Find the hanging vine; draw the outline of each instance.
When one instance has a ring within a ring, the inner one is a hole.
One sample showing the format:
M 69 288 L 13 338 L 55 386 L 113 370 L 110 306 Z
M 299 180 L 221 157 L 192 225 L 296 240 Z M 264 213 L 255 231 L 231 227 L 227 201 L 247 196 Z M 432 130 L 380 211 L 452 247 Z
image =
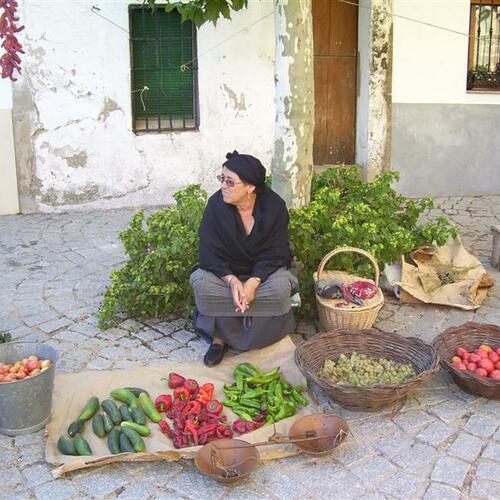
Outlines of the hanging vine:
M 16 34 L 24 29 L 24 26 L 17 26 L 19 19 L 16 15 L 18 4 L 16 0 L 0 0 L 0 12 L 4 10 L 0 17 L 0 40 L 3 39 L 1 46 L 5 53 L 0 57 L 1 78 L 9 78 L 13 81 L 18 80 L 14 76 L 15 71 L 21 74 L 21 59 L 19 54 L 24 54 L 22 46 L 17 39 Z

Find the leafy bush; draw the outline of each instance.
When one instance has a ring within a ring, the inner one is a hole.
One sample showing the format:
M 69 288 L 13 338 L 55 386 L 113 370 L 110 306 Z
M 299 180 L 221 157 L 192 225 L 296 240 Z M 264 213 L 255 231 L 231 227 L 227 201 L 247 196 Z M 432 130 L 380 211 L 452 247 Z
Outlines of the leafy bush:
M 111 273 L 112 282 L 105 294 L 103 303 L 99 312 L 99 324 L 101 328 L 110 327 L 121 313 L 138 318 L 163 317 L 170 315 L 187 315 L 192 306 L 192 296 L 189 284 L 189 276 L 192 268 L 198 261 L 198 229 L 207 200 L 207 193 L 201 189 L 199 185 L 192 185 L 174 194 L 176 206 L 163 209 L 146 218 L 143 210 L 133 215 L 127 229 L 119 235 L 129 259 L 125 265 Z
M 411 200 L 399 195 L 390 186 L 398 177 L 397 172 L 384 173 L 371 183 L 365 183 L 360 176 L 357 166 L 339 168 L 331 168 L 313 178 L 310 204 L 290 213 L 290 239 L 295 257 L 299 263 L 302 302 L 301 315 L 309 315 L 316 309 L 312 281 L 312 276 L 322 258 L 332 249 L 344 245 L 362 248 L 373 254 L 381 268 L 420 245 L 434 242 L 444 244 L 449 234 L 456 235 L 456 230 L 443 216 L 425 224 L 418 224 L 419 216 L 434 205 L 431 199 Z M 137 318 L 160 317 L 189 314 L 194 303 L 189 284 L 189 275 L 198 258 L 198 228 L 207 200 L 207 193 L 196 184 L 174 194 L 177 206 L 163 209 L 146 218 L 143 211 L 136 213 L 120 236 L 129 258 L 125 265 L 111 274 L 112 282 L 106 293 L 99 313 L 100 327 L 110 326 L 121 313 Z M 353 254 L 343 254 L 331 260 L 328 267 L 354 272 L 367 277 L 374 276 L 368 261 Z
M 419 216 L 434 205 L 432 199 L 410 200 L 398 194 L 390 185 L 400 177 L 398 173 L 393 171 L 381 174 L 373 182 L 363 182 L 357 166 L 330 168 L 313 178 L 310 204 L 290 213 L 290 239 L 295 257 L 300 265 L 300 279 L 302 303 L 301 314 L 308 315 L 315 309 L 315 302 L 312 277 L 323 257 L 337 246 L 349 246 L 361 248 L 371 253 L 377 260 L 382 271 L 385 264 L 393 262 L 420 245 L 436 242 L 439 246 L 445 243 L 449 235 L 457 235 L 456 230 L 444 216 L 423 224 L 418 224 Z M 343 270 L 367 277 L 374 277 L 371 265 L 365 258 L 352 253 L 345 253 L 334 257 L 329 261 L 327 268 Z

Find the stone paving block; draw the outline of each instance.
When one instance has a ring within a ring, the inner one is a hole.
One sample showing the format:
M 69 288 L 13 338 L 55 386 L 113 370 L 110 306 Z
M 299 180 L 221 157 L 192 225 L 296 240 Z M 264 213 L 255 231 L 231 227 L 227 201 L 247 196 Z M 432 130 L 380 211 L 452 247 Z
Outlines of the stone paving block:
M 375 455 L 375 450 L 371 446 L 362 444 L 361 442 L 354 442 L 346 440 L 343 444 L 336 449 L 336 459 L 345 466 L 349 466 L 366 458 Z
M 9 489 L 13 488 L 21 483 L 23 479 L 17 467 L 0 467 L 0 488 Z
M 393 418 L 393 422 L 397 425 L 404 431 L 410 433 L 416 433 L 420 427 L 430 423 L 434 420 L 432 416 L 422 411 L 406 411 L 408 412 L 401 413 Z
M 72 342 L 77 345 L 80 345 L 86 342 L 88 339 L 86 335 L 73 331 L 69 330 L 65 330 L 56 334 L 51 338 L 58 340 L 63 340 L 68 342 Z
M 112 493 L 121 487 L 125 487 L 134 479 L 122 468 L 120 464 L 110 464 L 102 467 L 92 469 L 77 471 L 73 477 L 72 482 L 77 489 L 95 498 L 102 498 Z M 57 479 L 56 484 L 60 481 Z
M 355 423 L 350 426 L 354 436 L 362 436 L 365 443 L 378 440 L 380 438 L 387 435 L 394 436 L 401 432 L 397 426 L 385 417 L 378 416 L 364 421 Z
M 368 496 L 367 492 L 361 481 L 355 475 L 341 473 L 338 479 L 334 476 L 330 478 L 330 482 L 315 488 L 319 495 L 318 496 L 305 494 L 306 498 L 319 498 L 341 500 L 355 500 L 367 498 Z M 290 488 L 291 484 L 288 489 L 288 496 L 291 489 L 292 492 L 294 487 Z M 285 495 L 280 498 L 286 499 L 290 497 Z
M 178 362 L 188 362 L 201 361 L 202 358 L 200 354 L 192 349 L 185 347 L 178 349 L 176 349 L 168 354 L 168 360 Z
M 124 369 L 133 368 L 138 366 L 137 362 L 135 362 L 127 360 L 121 360 L 117 362 L 112 364 L 112 368 L 115 369 Z
M 0 450 L 4 450 L 11 449 L 13 446 L 13 439 L 12 437 L 1 434 L 0 435 Z
M 128 319 L 124 321 L 119 325 L 121 329 L 123 329 L 128 330 L 128 331 L 133 333 L 137 332 L 143 328 L 144 324 L 141 323 L 132 319 Z
M 28 446 L 20 449 L 19 464 L 21 466 L 25 466 L 33 464 L 42 460 L 45 458 L 44 452 L 44 448 L 40 446 Z
M 455 457 L 441 456 L 437 461 L 432 472 L 431 477 L 432 480 L 438 482 L 461 488 L 467 473 L 471 465 Z
M 481 437 L 489 437 L 493 435 L 498 427 L 500 422 L 499 418 L 489 415 L 481 415 L 481 416 L 472 414 L 465 425 L 464 430 L 472 434 L 477 435 Z
M 44 463 L 42 464 L 39 463 L 26 467 L 22 470 L 22 474 L 26 479 L 28 487 L 36 489 L 40 485 L 44 483 L 55 481 L 50 472 L 51 468 L 49 465 Z
M 443 443 L 458 431 L 456 428 L 438 421 L 439 422 L 434 422 L 418 433 L 416 437 L 423 442 L 431 445 L 437 447 Z
M 46 334 L 42 332 L 34 330 L 29 334 L 23 337 L 21 341 L 30 342 L 46 342 L 50 337 Z
M 37 499 L 46 500 L 49 498 L 53 498 L 58 500 L 65 499 L 70 499 L 81 498 L 78 492 L 70 481 L 66 479 L 59 479 L 56 481 L 50 482 L 39 485 L 35 488 L 33 490 Z
M 482 458 L 489 459 L 499 462 L 500 462 L 500 444 L 496 443 L 497 442 L 490 441 L 481 455 Z
M 112 346 L 102 349 L 99 353 L 100 357 L 103 357 L 110 360 L 114 361 L 121 358 L 126 356 L 127 355 L 132 356 L 130 355 L 136 354 L 121 348 L 113 346 Z
M 480 478 L 478 478 L 473 480 L 470 491 L 470 498 L 478 498 L 490 500 L 498 500 L 499 497 L 494 487 L 492 488 L 490 483 Z
M 37 325 L 37 327 L 44 332 L 49 334 L 61 329 L 67 327 L 72 324 L 72 321 L 66 318 L 62 318 L 53 320 L 43 323 Z
M 389 457 L 402 452 L 410 448 L 415 442 L 407 436 L 401 433 L 397 434 L 383 437 L 374 443 L 374 446 L 383 454 Z
M 391 476 L 397 473 L 398 469 L 387 460 L 386 458 L 378 456 L 373 456 L 360 463 L 357 463 L 349 467 L 349 471 L 355 475 L 364 482 L 370 485 L 381 480 L 386 477 Z
M 154 341 L 150 345 L 151 349 L 155 351 L 160 354 L 167 354 L 176 348 L 183 347 L 183 345 L 174 339 L 169 338 L 165 337 Z
M 490 481 L 495 481 L 500 483 L 500 462 L 483 459 L 481 458 L 478 462 L 476 472 L 476 476 L 480 478 L 486 479 Z
M 165 335 L 164 334 L 150 328 L 146 328 L 142 330 L 141 330 L 133 335 L 138 338 L 144 342 L 150 342 L 158 339 L 163 337 Z
M 54 311 L 46 311 L 48 312 L 37 314 L 27 315 L 22 317 L 24 324 L 29 327 L 37 326 L 37 325 L 58 319 L 58 314 Z
M 174 476 L 169 482 L 168 487 L 181 495 L 185 495 L 190 498 L 198 500 L 202 491 L 205 498 L 217 498 L 225 493 L 225 486 L 210 479 L 198 473 L 194 468 L 190 468 Z M 261 479 L 263 484 L 265 482 L 265 474 L 262 474 Z M 262 469 L 266 469 L 265 465 Z
M 131 350 L 127 350 L 127 355 L 126 353 L 127 358 L 131 360 L 135 360 L 146 361 L 152 359 L 158 355 L 156 353 L 147 347 L 141 345 L 138 347 Z
M 186 330 L 180 330 L 173 333 L 172 333 L 171 337 L 181 343 L 186 344 L 191 340 L 195 338 L 196 336 L 193 332 Z
M 27 434 L 21 435 L 14 437 L 14 446 L 18 448 L 22 448 L 32 446 L 45 446 L 45 441 L 44 432 L 45 431 L 41 430 L 34 433 Z
M 117 498 L 120 500 L 130 500 L 145 499 L 157 496 L 158 490 L 154 482 L 145 481 L 140 479 L 138 480 L 134 480 L 126 486 L 120 492 L 121 488 L 117 489 Z
M 392 457 L 392 462 L 400 466 L 405 471 L 422 478 L 426 478 L 433 467 L 435 461 L 438 456 L 437 451 L 432 447 L 421 443 L 417 443 L 412 448 Z
M 404 472 L 400 472 L 381 482 L 379 489 L 379 491 L 384 494 L 399 499 L 405 500 L 415 495 L 421 483 L 415 476 Z
M 425 500 L 459 500 L 461 497 L 461 493 L 456 489 L 446 485 L 432 482 L 422 498 Z
M 472 463 L 479 455 L 483 446 L 483 441 L 477 437 L 464 432 L 460 432 L 455 440 L 447 450 L 447 454 L 461 459 L 467 462 Z
M 9 465 L 13 465 L 17 461 L 18 455 L 17 451 L 12 448 L 10 449 L 0 449 L 0 463 L 2 464 L 2 468 Z

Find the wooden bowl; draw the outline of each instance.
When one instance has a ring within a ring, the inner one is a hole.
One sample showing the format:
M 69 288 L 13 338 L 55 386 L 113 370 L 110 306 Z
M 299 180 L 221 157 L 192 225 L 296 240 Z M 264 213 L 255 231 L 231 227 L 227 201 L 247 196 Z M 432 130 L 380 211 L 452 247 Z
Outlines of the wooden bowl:
M 300 418 L 291 426 L 289 433 L 289 439 L 300 449 L 306 453 L 311 454 L 325 454 L 330 452 L 343 441 L 345 437 L 349 432 L 349 428 L 345 420 L 335 415 L 328 415 L 320 413 L 305 416 Z
M 229 484 L 237 482 L 255 470 L 259 464 L 260 455 L 256 447 L 245 441 L 240 439 L 220 439 L 209 443 L 202 447 L 197 453 L 194 460 L 196 467 L 201 473 L 210 477 L 222 483 Z

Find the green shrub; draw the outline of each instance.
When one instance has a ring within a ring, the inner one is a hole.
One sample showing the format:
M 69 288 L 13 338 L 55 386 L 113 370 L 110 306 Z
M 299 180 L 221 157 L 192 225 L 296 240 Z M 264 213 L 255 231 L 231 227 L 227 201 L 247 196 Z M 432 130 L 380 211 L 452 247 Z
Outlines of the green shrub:
M 390 186 L 399 177 L 396 172 L 386 172 L 370 183 L 363 182 L 356 166 L 338 168 L 331 168 L 313 178 L 310 204 L 290 213 L 290 241 L 296 259 L 299 263 L 302 305 L 300 312 L 302 316 L 311 315 L 315 309 L 312 275 L 322 258 L 331 250 L 339 246 L 353 246 L 367 250 L 375 256 L 381 268 L 420 245 L 434 242 L 444 244 L 449 234 L 456 235 L 456 230 L 443 216 L 425 224 L 418 224 L 419 216 L 434 205 L 431 199 L 410 200 L 397 194 Z M 189 275 L 198 258 L 198 228 L 207 199 L 207 193 L 196 184 L 174 194 L 177 206 L 161 210 L 146 218 L 143 210 L 133 216 L 128 227 L 120 235 L 129 259 L 123 267 L 111 273 L 112 282 L 104 296 L 104 301 L 99 313 L 100 327 L 111 326 L 121 314 L 138 318 L 165 317 L 171 315 L 188 315 L 193 305 L 193 299 L 189 284 Z M 328 268 L 341 269 L 369 277 L 373 275 L 370 265 L 366 259 L 357 257 L 353 254 L 343 254 L 331 260 Z
M 290 213 L 290 238 L 295 258 L 299 262 L 302 305 L 300 315 L 309 315 L 315 308 L 312 276 L 324 256 L 338 246 L 349 246 L 361 248 L 371 253 L 377 260 L 382 271 L 385 264 L 393 262 L 420 245 L 436 242 L 440 245 L 445 243 L 449 235 L 457 235 L 456 230 L 444 216 L 424 224 L 418 224 L 419 216 L 434 205 L 432 199 L 411 200 L 396 193 L 391 184 L 399 178 L 399 174 L 393 171 L 381 174 L 373 182 L 363 182 L 357 166 L 330 168 L 313 178 L 310 204 Z M 349 252 L 334 257 L 327 265 L 327 269 L 338 269 L 368 277 L 374 277 L 371 265 L 366 258 Z
M 104 296 L 104 300 L 99 313 L 99 326 L 103 328 L 111 326 L 122 313 L 132 317 L 140 318 L 163 317 L 170 315 L 187 315 L 192 307 L 192 296 L 189 284 L 189 276 L 192 268 L 198 261 L 198 229 L 207 200 L 207 193 L 201 189 L 199 185 L 192 185 L 174 194 L 176 206 L 163 209 L 145 218 L 144 212 L 140 211 L 133 216 L 127 229 L 119 235 L 129 259 L 123 267 L 111 273 L 111 283 Z

